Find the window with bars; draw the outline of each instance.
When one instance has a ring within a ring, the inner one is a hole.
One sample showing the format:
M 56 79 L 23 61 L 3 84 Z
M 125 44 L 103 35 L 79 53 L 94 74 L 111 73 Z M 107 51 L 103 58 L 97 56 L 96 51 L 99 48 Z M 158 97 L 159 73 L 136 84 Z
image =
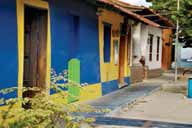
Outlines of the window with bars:
M 159 61 L 160 53 L 160 38 L 161 37 L 157 36 L 157 51 L 156 60 Z
M 153 35 L 151 34 L 149 34 L 148 37 L 149 51 L 149 61 L 152 61 L 153 53 Z

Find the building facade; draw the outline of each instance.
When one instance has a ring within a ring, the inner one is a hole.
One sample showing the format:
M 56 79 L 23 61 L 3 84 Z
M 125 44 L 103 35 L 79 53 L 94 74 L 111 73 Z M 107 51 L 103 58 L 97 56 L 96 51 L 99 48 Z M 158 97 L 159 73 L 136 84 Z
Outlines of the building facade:
M 68 102 L 89 100 L 97 98 L 124 87 L 130 85 L 130 77 L 134 75 L 135 70 L 144 71 L 140 60 L 143 56 L 148 70 L 149 77 L 151 72 L 157 71 L 161 68 L 162 48 L 162 31 L 156 23 L 122 7 L 110 0 L 99 0 L 95 3 L 88 0 L 84 1 L 80 0 L 47 0 L 9 0 L 0 2 L 0 11 L 1 23 L 0 38 L 2 42 L 0 49 L 0 68 L 1 72 L 0 81 L 0 89 L 14 87 L 18 90 L 6 95 L 0 94 L 0 96 L 6 99 L 13 97 L 32 97 L 33 94 L 29 92 L 23 92 L 23 87 L 37 87 L 41 89 L 46 90 L 48 94 L 56 95 L 54 91 L 50 90 L 51 86 L 51 70 L 53 69 L 58 73 L 68 70 L 68 79 L 79 84 L 85 83 L 81 90 L 77 87 L 67 89 L 68 92 L 78 97 L 78 99 L 68 98 Z
M 162 71 L 161 70 L 162 63 L 161 65 L 162 55 L 162 29 L 148 25 L 147 25 L 140 23 L 136 23 L 136 24 L 132 26 L 132 61 L 131 68 L 132 66 L 131 80 L 133 83 L 136 82 L 140 82 L 145 78 L 149 78 L 161 76 L 160 75 Z
M 73 73 L 75 73 L 78 78 L 74 81 L 80 84 L 85 83 L 89 83 L 81 90 L 76 89 L 79 92 L 75 94 L 80 98 L 77 100 L 87 100 L 96 98 L 116 90 L 125 85 L 124 82 L 128 85 L 130 76 L 128 67 L 126 64 L 127 60 L 126 53 L 126 48 L 122 47 L 124 51 L 119 58 L 120 36 L 121 25 L 124 21 L 124 17 L 112 11 L 103 10 L 102 15 L 98 16 L 97 13 L 98 9 L 97 6 L 93 5 L 88 2 L 79 0 L 70 1 L 66 0 L 51 0 L 47 1 L 37 0 L 32 1 L 30 0 L 17 0 L 13 1 L 1 1 L 1 11 L 0 16 L 2 19 L 1 26 L 6 29 L 1 29 L 1 38 L 3 42 L 1 46 L 0 62 L 1 66 L 1 77 L 0 79 L 1 89 L 13 87 L 17 87 L 17 89 L 14 93 L 5 95 L 1 94 L 1 97 L 7 98 L 16 97 L 31 96 L 26 92 L 21 91 L 23 87 L 38 87 L 47 90 L 48 93 L 54 94 L 54 92 L 50 91 L 51 69 L 52 67 L 58 74 L 64 70 L 69 70 L 69 76 Z M 123 69 L 119 78 L 119 69 L 120 71 L 119 60 L 118 59 L 123 57 Z M 120 78 L 123 86 L 118 82 Z M 76 65 L 70 64 L 74 62 L 77 62 Z M 71 94 L 75 90 L 71 89 Z M 118 19 L 115 22 L 114 19 Z M 71 71 L 76 70 L 75 72 Z

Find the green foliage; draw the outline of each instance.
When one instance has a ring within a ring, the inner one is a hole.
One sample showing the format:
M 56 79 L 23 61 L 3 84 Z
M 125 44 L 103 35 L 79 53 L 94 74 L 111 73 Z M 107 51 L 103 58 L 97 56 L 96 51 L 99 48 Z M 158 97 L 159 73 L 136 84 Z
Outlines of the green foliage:
M 176 24 L 177 19 L 179 19 L 180 32 L 180 36 L 183 36 L 187 42 L 192 42 L 192 1 L 190 0 L 180 0 L 180 8 L 178 12 L 177 9 L 177 0 L 148 0 L 148 2 L 152 2 L 152 8 L 160 12 L 160 14 L 168 17 Z
M 54 98 L 43 91 L 40 92 L 42 93 L 38 93 L 32 98 L 27 98 L 29 97 L 18 99 L 19 98 L 14 99 L 10 99 L 5 101 L 4 99 L 1 99 L 1 103 L 5 104 L 9 107 L 5 110 L 1 110 L 0 113 L 0 128 L 6 127 L 15 128 L 81 128 L 83 124 L 89 124 L 91 123 L 95 120 L 91 118 L 86 118 L 78 116 L 74 116 L 73 112 L 74 113 L 83 112 L 89 112 L 96 111 L 89 106 L 85 105 L 83 105 L 67 104 L 55 102 Z M 52 75 L 51 79 L 52 83 L 52 89 L 59 93 L 59 97 L 62 99 L 67 97 L 67 92 L 63 91 L 63 88 L 67 88 L 70 86 L 81 86 L 72 81 L 68 81 L 67 78 L 67 71 L 62 72 L 58 76 L 54 70 L 52 70 Z M 10 89 L 5 89 L 0 91 L 0 93 L 6 94 L 16 90 L 18 88 L 8 88 Z M 13 106 L 19 102 L 21 103 L 26 107 L 27 105 L 27 109 L 25 109 L 21 107 L 15 107 Z M 23 91 L 34 90 L 32 91 L 40 90 L 37 88 L 25 88 Z M 64 84 L 64 82 L 68 82 L 68 84 Z

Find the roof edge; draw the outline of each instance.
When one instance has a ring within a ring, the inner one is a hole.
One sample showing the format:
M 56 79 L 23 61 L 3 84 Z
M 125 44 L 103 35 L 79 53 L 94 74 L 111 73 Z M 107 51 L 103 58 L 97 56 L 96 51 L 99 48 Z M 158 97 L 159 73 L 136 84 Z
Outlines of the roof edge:
M 105 4 L 110 5 L 115 8 L 128 15 L 132 17 L 133 18 L 145 23 L 155 27 L 160 27 L 160 25 L 142 16 L 131 11 L 129 11 L 129 10 L 122 7 L 111 1 L 107 0 L 97 0 L 97 1 Z

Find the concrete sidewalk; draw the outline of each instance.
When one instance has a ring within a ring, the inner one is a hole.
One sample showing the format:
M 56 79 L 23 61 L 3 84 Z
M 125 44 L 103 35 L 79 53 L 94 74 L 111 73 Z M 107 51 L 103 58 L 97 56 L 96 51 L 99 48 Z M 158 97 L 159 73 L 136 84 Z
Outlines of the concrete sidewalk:
M 93 100 L 85 103 L 97 108 L 107 108 L 112 110 L 113 111 L 125 105 L 127 106 L 127 105 L 131 104 L 136 101 L 136 100 L 146 96 L 149 95 L 155 91 L 159 90 L 163 87 L 168 87 L 182 86 L 186 86 L 187 84 L 187 80 L 181 80 L 177 81 L 177 83 L 174 82 L 174 74 L 172 73 L 164 73 L 161 77 L 145 80 L 142 83 L 132 84 L 129 86 L 114 92 L 107 95 L 101 97 L 95 100 Z
M 176 86 L 180 86 L 184 84 L 186 87 L 186 83 L 183 81 L 179 81 L 176 83 L 173 82 L 172 76 L 170 76 L 170 78 L 166 76 L 161 76 L 163 77 L 147 80 L 145 82 L 136 84 L 132 84 L 131 86 L 127 87 L 112 93 L 104 96 L 95 100 L 87 102 L 87 103 L 95 108 L 102 109 L 111 109 L 111 111 L 107 113 L 101 113 L 103 112 L 97 113 L 92 113 L 87 116 L 91 117 L 95 117 L 96 121 L 94 124 L 95 124 L 97 128 L 113 128 L 111 127 L 118 128 L 138 128 L 145 127 L 170 128 L 191 128 L 192 124 L 190 124 L 183 122 L 178 123 L 167 120 L 168 121 L 164 120 L 162 121 L 160 120 L 158 121 L 152 118 L 145 118 L 141 119 L 137 118 L 134 119 L 129 117 L 126 113 L 123 114 L 125 114 L 124 118 L 119 115 L 122 110 L 128 106 L 131 106 L 137 104 L 139 100 L 147 99 L 145 98 L 156 94 L 161 90 L 163 86 L 171 86 L 175 87 Z M 158 107 L 156 106 L 155 105 L 154 109 Z M 158 99 L 154 101 L 158 102 Z M 157 103 L 154 104 L 157 105 Z M 149 110 L 150 111 L 151 107 Z
M 153 82 L 146 82 L 148 83 L 143 82 L 145 83 L 133 84 L 131 86 L 127 87 L 124 88 L 110 94 L 104 96 L 95 100 L 87 102 L 87 104 L 91 105 L 92 106 L 97 109 L 108 109 L 112 110 L 108 113 L 90 113 L 86 116 L 89 116 L 94 117 L 107 115 L 111 114 L 119 109 L 121 109 L 121 107 L 134 103 L 138 99 L 148 95 L 155 91 L 159 90 L 160 89 L 162 84 L 161 83 Z
M 185 95 L 182 91 L 177 93 L 169 92 L 171 88 L 176 89 L 179 87 L 187 87 L 187 80 L 181 79 L 175 83 L 173 75 L 166 74 L 158 78 L 147 80 L 143 83 L 142 83 L 128 87 L 113 93 L 105 96 L 89 103 L 91 105 L 99 108 L 103 108 L 107 107 L 112 109 L 112 111 L 102 116 L 96 116 L 96 120 L 95 125 L 99 128 L 141 128 L 145 127 L 150 128 L 192 128 L 191 114 L 191 100 L 185 99 L 186 93 Z

